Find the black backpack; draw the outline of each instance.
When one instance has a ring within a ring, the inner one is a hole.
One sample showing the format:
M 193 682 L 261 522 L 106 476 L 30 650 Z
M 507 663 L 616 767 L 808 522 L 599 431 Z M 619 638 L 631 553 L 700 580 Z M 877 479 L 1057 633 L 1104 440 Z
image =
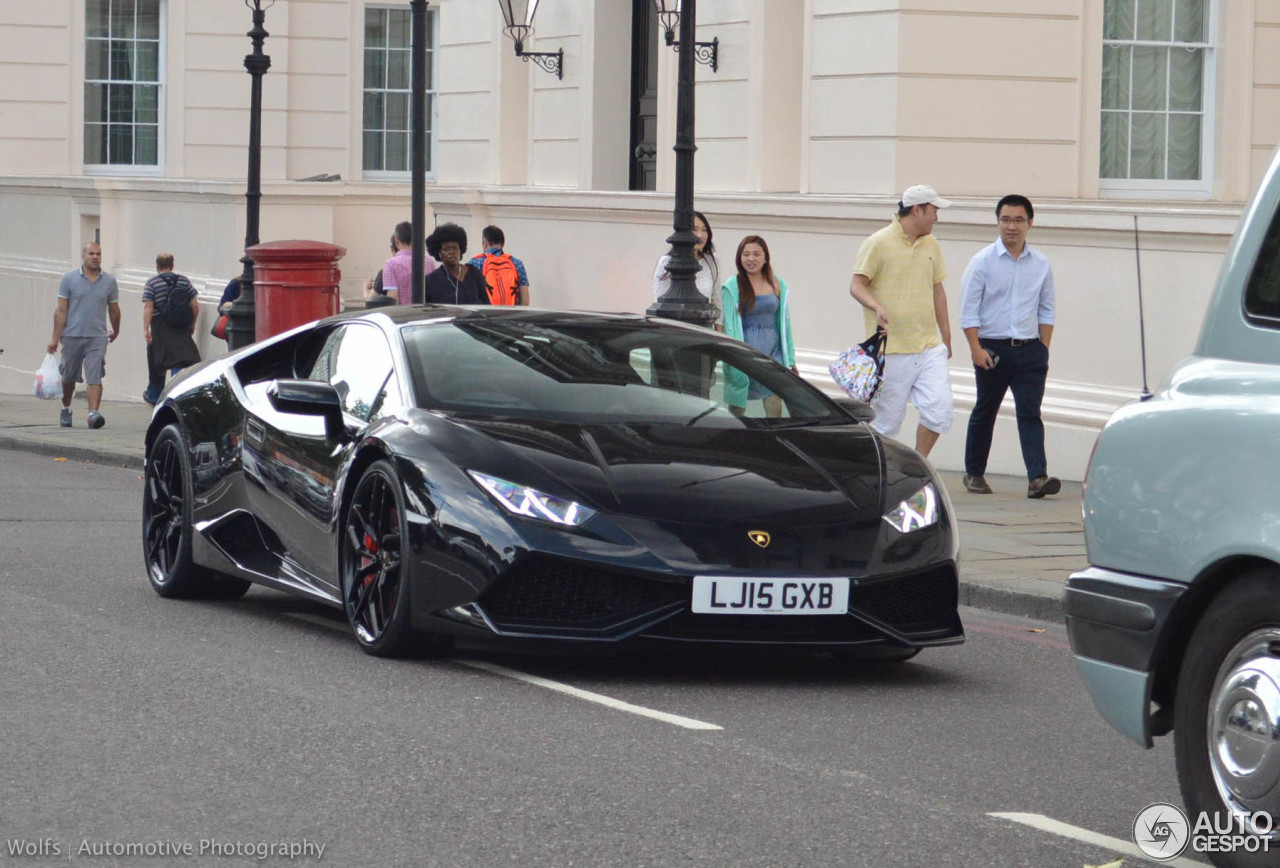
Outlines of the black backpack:
M 176 329 L 190 328 L 194 320 L 190 305 L 191 296 L 187 296 L 180 301 L 176 300 L 176 292 L 181 284 L 178 276 L 170 273 L 164 275 L 169 291 L 166 297 L 166 306 L 160 313 L 161 319 L 169 326 Z M 189 287 L 189 283 L 185 284 Z

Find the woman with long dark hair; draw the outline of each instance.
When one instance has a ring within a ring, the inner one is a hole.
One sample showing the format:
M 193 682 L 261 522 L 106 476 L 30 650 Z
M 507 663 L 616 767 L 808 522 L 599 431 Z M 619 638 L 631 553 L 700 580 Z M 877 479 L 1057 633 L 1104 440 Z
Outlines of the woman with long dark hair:
M 464 228 L 452 223 L 439 224 L 426 240 L 426 251 L 434 258 L 442 262 L 443 267 L 430 272 L 425 282 L 424 302 L 428 303 L 478 305 L 490 305 L 486 283 L 481 272 L 468 264 L 462 258 L 467 246 L 467 237 Z
M 719 295 L 717 291 L 719 272 L 713 240 L 713 233 L 708 220 L 701 211 L 694 211 L 693 232 L 698 239 L 694 249 L 699 269 L 695 277 L 696 288 L 719 310 Z M 670 254 L 665 254 L 658 259 L 653 281 L 655 299 L 661 298 L 671 287 L 671 277 L 669 271 Z
M 737 274 L 726 281 L 721 290 L 725 334 L 744 342 L 798 373 L 796 366 L 789 308 L 789 290 L 787 284 L 773 273 L 768 245 L 762 237 L 752 234 L 740 241 L 735 258 Z M 766 416 L 777 417 L 782 413 L 782 400 L 741 371 L 731 368 L 726 372 L 725 401 L 733 412 L 743 415 L 748 400 L 762 399 Z

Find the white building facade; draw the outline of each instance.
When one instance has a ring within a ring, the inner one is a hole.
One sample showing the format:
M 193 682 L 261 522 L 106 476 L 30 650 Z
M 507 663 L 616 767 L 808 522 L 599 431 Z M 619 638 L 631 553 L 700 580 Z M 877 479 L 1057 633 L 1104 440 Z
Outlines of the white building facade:
M 711 219 L 722 270 L 732 272 L 735 245 L 744 234 L 762 234 L 792 291 L 793 325 L 803 374 L 827 389 L 826 365 L 837 352 L 864 336 L 861 311 L 847 292 L 858 244 L 890 219 L 901 189 L 929 183 L 955 202 L 935 229 L 947 259 L 958 420 L 932 454 L 936 465 L 958 469 L 974 382 L 958 320 L 961 275 L 971 255 L 995 238 L 994 202 L 1004 193 L 1021 192 L 1036 203 L 1035 243 L 1054 262 L 1059 313 L 1044 409 L 1051 472 L 1079 480 L 1100 423 L 1141 388 L 1134 217 L 1139 225 L 1149 377 L 1153 385 L 1190 347 L 1236 220 L 1280 140 L 1280 0 L 699 0 L 698 40 L 718 40 L 718 69 L 698 65 L 696 206 Z M 242 255 L 249 79 L 242 66 L 251 15 L 240 0 L 51 0 L 0 6 L 0 289 L 12 313 L 0 321 L 0 392 L 27 392 L 48 336 L 59 276 L 78 263 L 80 244 L 97 238 L 122 290 L 125 330 L 110 350 L 106 397 L 133 399 L 146 383 L 139 297 L 159 251 L 171 252 L 211 307 Z M 676 55 L 663 42 L 650 0 L 541 0 L 529 50 L 565 52 L 561 79 L 515 57 L 495 0 L 443 0 L 430 6 L 428 202 L 436 220 L 462 223 L 478 251 L 480 228 L 495 222 L 529 270 L 535 306 L 640 312 L 652 302 L 652 270 L 671 225 Z M 343 296 L 358 306 L 361 283 L 382 265 L 392 227 L 409 215 L 409 4 L 403 0 L 278 0 L 266 12 L 271 71 L 264 80 L 261 240 L 304 238 L 343 245 Z M 1022 473 L 1012 410 L 999 422 L 990 471 Z M 205 353 L 224 350 L 200 329 Z

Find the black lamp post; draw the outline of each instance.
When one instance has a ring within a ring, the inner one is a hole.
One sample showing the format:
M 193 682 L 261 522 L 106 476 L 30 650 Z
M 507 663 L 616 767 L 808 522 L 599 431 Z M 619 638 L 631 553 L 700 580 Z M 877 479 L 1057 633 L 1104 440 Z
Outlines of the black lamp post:
M 241 291 L 228 312 L 227 340 L 229 349 L 236 350 L 254 342 L 256 328 L 253 271 L 253 261 L 246 251 L 259 243 L 259 210 L 261 195 L 261 135 L 262 79 L 270 67 L 270 57 L 263 53 L 264 40 L 269 35 L 264 26 L 265 16 L 263 0 L 244 0 L 246 6 L 253 10 L 253 29 L 247 34 L 253 41 L 253 52 L 245 57 L 244 66 L 251 76 L 250 131 L 248 149 L 248 166 L 246 200 L 246 225 L 245 254 L 241 259 L 243 269 L 240 277 Z M 275 0 L 266 0 L 265 8 L 272 6 Z
M 696 0 L 655 0 L 658 13 L 665 25 L 672 15 L 679 17 L 678 74 L 676 137 L 674 148 L 676 154 L 675 201 L 673 220 L 674 233 L 666 240 L 672 245 L 668 268 L 671 278 L 671 288 L 647 310 L 648 315 L 674 319 L 710 327 L 717 317 L 716 307 L 696 289 L 696 277 L 699 267 L 694 251 L 697 241 L 693 228 L 694 156 L 696 151 L 695 136 L 695 52 Z
M 542 69 L 556 75 L 558 79 L 563 79 L 563 48 L 556 52 L 530 52 L 524 50 L 524 42 L 533 32 L 533 23 L 539 0 L 497 0 L 504 19 L 504 32 L 515 42 L 515 54 L 526 62 L 531 60 Z

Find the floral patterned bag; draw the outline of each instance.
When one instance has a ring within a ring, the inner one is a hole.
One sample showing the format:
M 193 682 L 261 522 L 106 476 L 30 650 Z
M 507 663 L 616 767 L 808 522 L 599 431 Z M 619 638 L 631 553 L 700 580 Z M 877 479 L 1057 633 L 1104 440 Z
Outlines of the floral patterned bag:
M 878 392 L 883 377 L 884 365 L 884 352 L 887 336 L 883 329 L 877 329 L 876 333 L 865 341 L 855 345 L 839 354 L 829 367 L 832 378 L 850 397 L 869 404 Z

